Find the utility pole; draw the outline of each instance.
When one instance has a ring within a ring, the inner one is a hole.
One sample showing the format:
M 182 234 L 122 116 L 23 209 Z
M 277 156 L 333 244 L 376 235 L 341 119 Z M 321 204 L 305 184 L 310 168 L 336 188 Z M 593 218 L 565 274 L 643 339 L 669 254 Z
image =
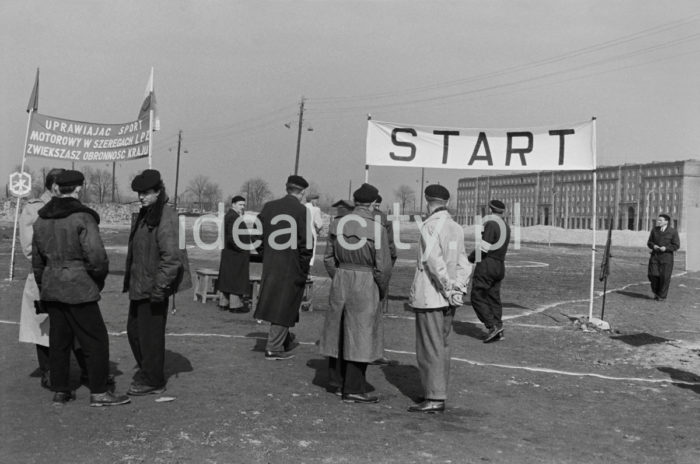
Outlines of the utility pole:
M 182 135 L 182 130 L 179 130 L 178 136 L 177 157 L 175 185 L 174 194 L 174 206 L 177 213 L 178 195 L 179 170 L 180 160 L 181 147 Z
M 422 215 L 423 209 L 422 210 L 423 202 L 423 194 L 424 176 L 424 172 L 425 168 L 421 168 L 421 182 L 418 194 L 419 194 L 420 198 L 420 201 L 419 214 Z
M 112 166 L 112 177 L 111 202 L 114 203 L 115 201 L 115 184 L 116 186 L 115 176 L 116 162 L 113 161 Z
M 300 151 L 301 138 L 303 119 L 304 107 L 305 99 L 302 95 L 301 100 L 299 113 L 298 126 L 298 130 L 296 152 L 295 165 L 294 170 L 294 174 L 297 175 L 298 171 Z

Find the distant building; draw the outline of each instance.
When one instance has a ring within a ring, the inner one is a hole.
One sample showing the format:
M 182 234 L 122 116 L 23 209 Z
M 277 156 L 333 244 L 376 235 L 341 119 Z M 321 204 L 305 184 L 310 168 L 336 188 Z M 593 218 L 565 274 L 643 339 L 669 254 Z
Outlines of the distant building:
M 489 213 L 487 205 L 490 199 L 500 199 L 506 204 L 512 223 L 516 223 L 514 213 L 519 202 L 519 226 L 550 225 L 573 229 L 591 229 L 593 220 L 592 201 L 593 184 L 591 171 L 548 171 L 520 174 L 463 178 L 458 181 L 457 212 L 456 218 L 462 225 L 473 225 L 477 214 L 483 216 Z M 689 207 L 700 207 L 700 160 L 687 160 L 643 164 L 597 167 L 597 200 L 596 229 L 607 229 L 612 218 L 614 228 L 620 230 L 649 230 L 653 220 L 660 214 L 665 213 L 671 215 L 673 225 L 681 232 L 685 232 L 685 224 Z

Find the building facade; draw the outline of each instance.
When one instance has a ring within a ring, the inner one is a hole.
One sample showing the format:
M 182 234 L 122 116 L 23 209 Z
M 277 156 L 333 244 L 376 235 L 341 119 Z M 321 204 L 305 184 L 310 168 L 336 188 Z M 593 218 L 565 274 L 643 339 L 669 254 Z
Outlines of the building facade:
M 457 208 L 457 219 L 460 224 L 473 225 L 476 217 L 488 214 L 488 200 L 498 199 L 506 203 L 512 223 L 525 227 L 536 225 L 550 225 L 572 229 L 608 229 L 611 219 L 616 230 L 648 230 L 657 216 L 663 213 L 671 215 L 673 226 L 685 233 L 685 224 L 689 208 L 700 206 L 700 159 L 600 167 L 596 171 L 596 217 L 593 225 L 593 171 L 551 171 L 460 179 L 458 183 Z

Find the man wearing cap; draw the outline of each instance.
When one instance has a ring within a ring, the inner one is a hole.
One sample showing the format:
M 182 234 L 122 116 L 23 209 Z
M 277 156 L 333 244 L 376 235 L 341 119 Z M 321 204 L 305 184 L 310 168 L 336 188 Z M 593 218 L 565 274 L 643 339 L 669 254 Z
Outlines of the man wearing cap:
M 657 220 L 657 226 L 651 230 L 647 244 L 648 248 L 651 250 L 651 254 L 648 265 L 648 276 L 655 301 L 664 301 L 668 293 L 674 262 L 674 252 L 680 248 L 680 240 L 677 230 L 670 226 L 670 216 L 666 214 L 660 214 Z
M 332 279 L 329 299 L 330 303 L 319 344 L 320 354 L 329 357 L 330 385 L 346 402 L 363 403 L 374 403 L 378 401 L 378 397 L 367 395 L 366 370 L 368 364 L 381 357 L 383 352 L 383 338 L 381 330 L 381 314 L 379 303 L 386 293 L 391 271 L 391 258 L 386 230 L 378 225 L 373 206 L 377 198 L 378 190 L 370 184 L 364 184 L 353 194 L 355 207 L 352 213 L 332 222 L 323 263 Z
M 282 360 L 292 358 L 293 354 L 287 353 L 299 344 L 289 330 L 299 319 L 299 309 L 303 296 L 309 270 L 312 253 L 311 245 L 307 241 L 307 210 L 301 202 L 305 190 L 309 184 L 302 176 L 292 175 L 287 179 L 286 186 L 287 195 L 279 199 L 267 202 L 258 216 L 262 229 L 262 239 L 257 241 L 257 251 L 262 257 L 263 265 L 258 303 L 254 315 L 256 319 L 271 322 L 264 357 L 269 360 Z
M 488 204 L 492 215 L 496 218 L 487 220 L 484 225 L 478 251 L 474 250 L 469 256 L 469 261 L 476 264 L 473 274 L 471 297 L 472 306 L 479 319 L 485 326 L 488 332 L 483 343 L 490 343 L 504 338 L 504 331 L 502 321 L 502 306 L 500 294 L 501 283 L 505 276 L 505 259 L 510 239 L 510 226 L 504 221 L 505 204 L 498 200 L 491 200 Z
M 341 199 L 332 204 L 332 207 L 336 208 L 336 214 L 333 219 L 338 219 L 352 212 L 354 208 L 354 205 L 343 199 Z
M 443 185 L 429 185 L 424 191 L 429 215 L 422 224 L 416 269 L 409 296 L 409 304 L 415 313 L 416 343 L 416 357 L 424 393 L 423 401 L 408 408 L 410 412 L 436 413 L 445 411 L 450 364 L 450 351 L 448 340 L 456 308 L 462 305 L 462 295 L 466 290 L 470 272 L 464 247 L 464 231 L 452 218 L 447 210 L 450 193 Z
M 127 323 L 127 336 L 138 368 L 127 394 L 134 396 L 163 393 L 166 382 L 164 371 L 165 351 L 165 334 L 169 297 L 178 291 L 192 287 L 186 251 L 179 249 L 179 231 L 177 214 L 167 203 L 168 200 L 159 170 L 146 169 L 132 180 L 131 189 L 137 193 L 141 206 L 137 217 L 133 220 L 128 243 L 123 290 L 128 293 L 130 302 Z
M 49 336 L 51 389 L 55 392 L 53 400 L 54 404 L 63 404 L 75 398 L 69 383 L 70 353 L 76 337 L 84 352 L 86 360 L 91 406 L 109 406 L 129 403 L 128 396 L 111 394 L 108 387 L 109 357 L 108 335 L 99 307 L 100 292 L 104 287 L 109 265 L 107 254 L 99 234 L 99 214 L 82 204 L 78 198 L 84 182 L 84 175 L 78 171 L 68 170 L 58 174 L 56 181 L 58 194 L 38 211 L 39 217 L 33 225 L 32 254 L 32 265 L 42 304 L 51 319 Z
M 219 308 L 235 311 L 240 311 L 244 310 L 243 296 L 249 294 L 249 288 L 250 282 L 249 273 L 250 251 L 241 246 L 249 243 L 249 237 L 246 224 L 243 218 L 247 199 L 237 194 L 231 201 L 231 207 L 224 217 L 224 247 L 221 252 L 220 265 L 216 288 L 219 293 Z

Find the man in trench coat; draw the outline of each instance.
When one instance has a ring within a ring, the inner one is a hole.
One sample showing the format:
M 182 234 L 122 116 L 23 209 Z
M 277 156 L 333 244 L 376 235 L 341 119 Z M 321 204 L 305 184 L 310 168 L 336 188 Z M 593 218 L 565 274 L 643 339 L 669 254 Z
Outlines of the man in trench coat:
M 367 384 L 365 378 L 367 365 L 382 356 L 383 348 L 380 301 L 386 294 L 392 266 L 386 230 L 378 221 L 372 206 L 378 195 L 377 188 L 364 183 L 354 194 L 355 207 L 352 213 L 333 221 L 329 229 L 329 236 L 324 261 L 326 269 L 332 279 L 330 294 L 330 305 L 319 344 L 321 354 L 329 357 L 329 368 L 331 375 L 331 387 L 341 394 L 344 401 L 358 403 L 377 403 L 378 397 L 367 395 Z
M 286 188 L 287 196 L 266 203 L 258 216 L 262 229 L 262 238 L 256 245 L 263 262 L 259 299 L 254 315 L 256 319 L 270 322 L 265 358 L 269 360 L 283 360 L 294 357 L 288 352 L 298 345 L 289 329 L 295 325 L 299 318 L 299 309 L 310 267 L 309 263 L 312 255 L 311 242 L 311 232 L 307 228 L 307 208 L 300 202 L 309 183 L 302 177 L 295 174 L 287 179 Z
M 217 289 L 220 293 L 219 300 L 219 308 L 234 311 L 241 311 L 245 309 L 242 297 L 248 295 L 250 282 L 249 271 L 250 251 L 240 246 L 249 243 L 249 237 L 247 233 L 247 227 L 242 217 L 245 211 L 246 201 L 244 197 L 237 195 L 232 198 L 231 207 L 224 217 L 224 231 L 225 237 L 224 248 L 221 253 L 219 272 L 217 283 Z M 235 233 L 238 240 L 233 239 Z
M 674 262 L 674 252 L 680 248 L 680 241 L 678 231 L 669 225 L 670 220 L 670 216 L 666 214 L 660 214 L 657 220 L 657 226 L 653 228 L 650 233 L 647 245 L 651 252 L 648 267 L 648 276 L 655 301 L 664 301 L 668 293 Z

